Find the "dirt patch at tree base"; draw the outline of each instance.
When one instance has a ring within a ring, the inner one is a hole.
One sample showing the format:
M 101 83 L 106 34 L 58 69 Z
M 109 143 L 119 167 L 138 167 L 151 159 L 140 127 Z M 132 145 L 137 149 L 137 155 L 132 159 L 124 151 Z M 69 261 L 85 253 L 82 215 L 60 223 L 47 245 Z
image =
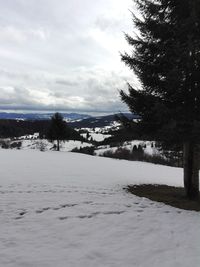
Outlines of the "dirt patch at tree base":
M 135 195 L 140 197 L 144 197 L 154 201 L 162 202 L 168 205 L 178 208 L 186 210 L 189 210 L 200 211 L 200 200 L 195 201 L 187 199 L 185 193 L 184 188 L 164 185 L 150 184 L 143 184 L 141 185 L 130 185 L 126 188 L 125 189 L 129 192 Z

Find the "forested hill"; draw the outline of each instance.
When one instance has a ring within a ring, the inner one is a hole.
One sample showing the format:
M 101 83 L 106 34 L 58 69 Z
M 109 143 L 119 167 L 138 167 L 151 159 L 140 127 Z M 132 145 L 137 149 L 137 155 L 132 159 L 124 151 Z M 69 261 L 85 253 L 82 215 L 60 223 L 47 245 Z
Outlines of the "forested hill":
M 113 114 L 111 115 L 103 116 L 87 118 L 79 121 L 69 122 L 69 125 L 73 127 L 74 128 L 88 128 L 103 127 L 111 125 L 111 124 L 117 120 L 117 116 L 120 116 L 120 114 Z M 139 117 L 140 116 L 129 113 L 125 113 L 123 114 L 126 118 L 131 119 L 138 119 Z
M 19 120 L 0 120 L 0 138 L 9 138 L 18 137 L 26 135 L 31 135 L 35 133 L 39 133 L 40 137 L 45 137 L 50 125 L 50 120 L 25 120 L 27 121 Z M 82 141 L 83 137 L 76 131 L 69 126 L 67 125 L 70 137 L 70 139 L 74 140 L 78 140 Z
M 49 119 L 43 119 L 45 120 L 39 119 L 30 120 L 12 119 L 0 119 L 0 138 L 15 137 L 17 137 L 30 134 L 39 133 L 41 137 L 46 135 L 46 133 L 48 129 L 50 121 Z M 67 124 L 73 136 L 75 136 L 76 140 L 80 140 L 81 137 L 80 137 L 78 133 L 73 130 L 73 129 L 78 128 L 90 128 L 103 127 L 111 125 L 117 120 L 117 115 L 113 114 L 113 115 L 94 117 L 67 122 Z M 129 113 L 123 114 L 129 119 L 137 119 L 138 117 L 137 115 L 133 115 Z

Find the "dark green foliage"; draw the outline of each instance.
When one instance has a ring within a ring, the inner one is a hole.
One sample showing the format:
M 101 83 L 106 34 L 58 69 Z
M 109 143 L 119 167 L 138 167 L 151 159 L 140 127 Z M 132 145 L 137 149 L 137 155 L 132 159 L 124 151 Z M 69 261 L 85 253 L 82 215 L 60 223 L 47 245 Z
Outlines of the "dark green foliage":
M 0 138 L 9 138 L 18 137 L 31 134 L 38 132 L 40 133 L 40 136 L 42 136 L 46 135 L 46 131 L 49 125 L 50 121 L 42 121 L 44 120 L 36 121 L 25 121 L 19 120 L 21 121 L 13 120 L 0 120 Z
M 134 0 L 142 14 L 142 18 L 138 18 L 133 15 L 133 20 L 136 27 L 140 32 L 139 36 L 133 37 L 126 35 L 127 42 L 133 47 L 133 53 L 130 55 L 126 53 L 122 54 L 122 61 L 132 69 L 140 80 L 142 89 L 138 90 L 129 84 L 129 92 L 120 91 L 122 99 L 129 107 L 130 111 L 141 116 L 141 120 L 138 125 L 141 132 L 146 134 L 150 137 L 163 140 L 171 138 L 172 141 L 181 140 L 194 140 L 199 139 L 200 119 L 200 19 L 200 0 Z
M 133 48 L 132 55 L 126 53 L 122 54 L 122 59 L 135 73 L 141 83 L 141 89 L 133 88 L 129 83 L 128 88 L 128 93 L 121 91 L 121 98 L 128 106 L 131 112 L 138 114 L 141 118 L 138 124 L 138 128 L 140 132 L 149 136 L 150 140 L 169 140 L 174 143 L 180 143 L 184 144 L 184 184 L 187 196 L 194 199 L 199 197 L 199 187 L 200 129 L 200 0 L 135 0 L 142 16 L 140 19 L 133 15 L 133 21 L 140 34 L 134 38 L 126 34 L 126 39 Z
M 56 113 L 52 116 L 51 121 L 47 134 L 47 140 L 48 138 L 51 142 L 55 140 L 57 141 L 57 149 L 59 152 L 60 146 L 60 141 L 64 141 L 69 139 L 71 130 L 67 125 L 67 124 L 63 119 L 62 115 L 58 113 Z

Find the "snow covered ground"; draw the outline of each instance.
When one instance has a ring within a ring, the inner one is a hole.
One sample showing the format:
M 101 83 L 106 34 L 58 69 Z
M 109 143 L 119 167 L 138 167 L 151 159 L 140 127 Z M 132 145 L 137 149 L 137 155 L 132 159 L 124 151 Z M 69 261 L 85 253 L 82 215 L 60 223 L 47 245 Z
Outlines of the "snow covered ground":
M 46 139 L 35 139 L 37 140 L 30 139 L 26 139 L 24 140 L 20 140 L 22 144 L 20 148 L 21 149 L 25 150 L 30 149 L 42 150 L 44 151 L 53 149 L 54 144 L 57 144 L 56 141 L 52 143 Z M 63 151 L 70 151 L 75 148 L 85 147 L 90 146 L 92 146 L 92 144 L 85 142 L 69 140 L 70 141 L 61 142 L 60 145 L 60 150 Z M 18 142 L 17 140 L 16 142 Z
M 84 130 L 88 132 L 89 134 L 89 140 L 93 139 L 91 140 L 95 141 L 100 142 L 104 140 L 109 137 L 110 137 L 112 136 L 106 133 L 104 133 L 104 128 L 97 128 L 97 126 L 94 130 L 89 128 L 83 128 L 80 130 Z M 87 133 L 82 133 L 84 134 L 80 134 L 85 138 L 87 138 Z
M 0 267 L 123 267 L 190 267 L 197 267 L 200 263 L 200 213 L 192 211 L 185 211 L 174 208 L 126 193 L 123 189 L 126 184 L 145 183 L 156 183 L 182 186 L 182 169 L 144 163 L 95 157 L 74 153 L 49 151 L 43 152 L 35 150 L 0 150 L 1 165 L 0 172 Z
M 98 149 L 95 150 L 95 154 L 99 156 L 103 156 L 103 153 L 110 151 L 115 152 L 119 147 L 124 148 L 128 150 L 132 151 L 133 147 L 136 146 L 138 147 L 140 145 L 143 149 L 146 154 L 153 155 L 160 155 L 161 153 L 155 146 L 155 142 L 150 141 L 134 140 L 133 141 L 129 141 L 123 142 L 124 143 L 120 146 L 112 147 L 108 146 L 110 145 L 106 146 L 99 146 Z M 152 146 L 153 143 L 153 148 Z

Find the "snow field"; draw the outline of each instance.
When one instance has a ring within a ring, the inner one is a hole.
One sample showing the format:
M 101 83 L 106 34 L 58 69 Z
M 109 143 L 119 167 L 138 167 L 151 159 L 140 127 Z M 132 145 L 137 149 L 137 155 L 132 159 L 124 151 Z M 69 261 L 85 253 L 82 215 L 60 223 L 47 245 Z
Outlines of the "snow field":
M 52 149 L 54 144 L 56 144 L 56 141 L 52 143 L 45 139 L 39 139 L 35 140 L 20 140 L 22 143 L 22 145 L 20 149 L 35 149 L 39 150 L 43 149 L 46 150 L 50 150 Z M 70 141 L 61 142 L 60 145 L 60 150 L 63 151 L 70 151 L 75 148 L 85 147 L 88 146 L 93 146 L 89 143 L 78 141 L 68 140 Z
M 144 163 L 95 157 L 74 153 L 48 151 L 44 152 L 33 150 L 0 150 L 1 163 L 0 174 L 0 194 L 1 198 L 0 207 L 0 267 L 19 267 L 23 266 L 40 267 L 85 267 L 130 267 L 150 267 L 200 266 L 200 237 L 199 222 L 200 216 L 198 212 L 184 211 L 126 193 L 122 188 L 128 184 L 143 183 L 159 183 L 182 186 L 182 169 Z

